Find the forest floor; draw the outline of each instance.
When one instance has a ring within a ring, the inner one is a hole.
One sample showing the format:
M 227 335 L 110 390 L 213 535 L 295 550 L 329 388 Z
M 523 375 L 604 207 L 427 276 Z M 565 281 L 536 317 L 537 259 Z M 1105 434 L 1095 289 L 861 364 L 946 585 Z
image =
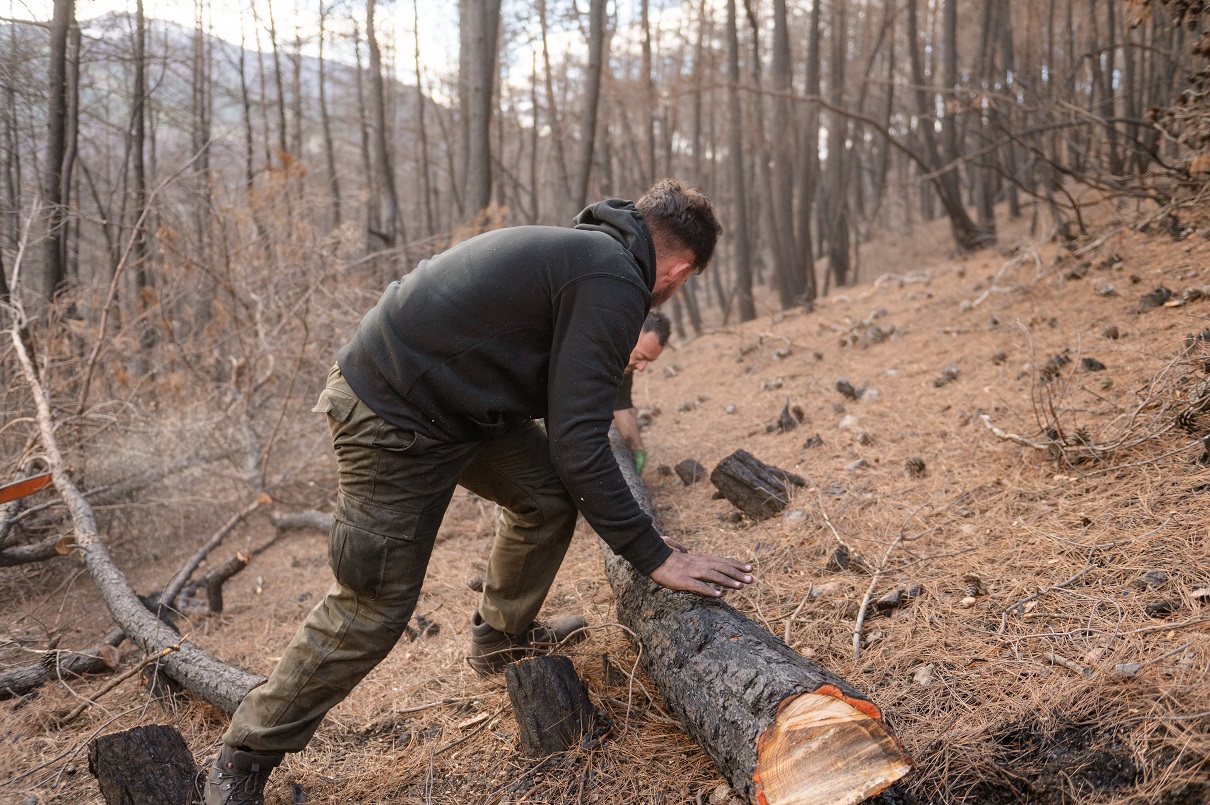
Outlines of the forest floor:
M 870 693 L 917 766 L 903 782 L 904 801 L 922 803 L 1118 803 L 1136 805 L 1204 805 L 1210 798 L 1210 459 L 1203 437 L 1210 427 L 1210 227 L 1199 232 L 1141 231 L 1125 212 L 1103 214 L 1098 238 L 1077 254 L 1005 223 L 1000 247 L 961 258 L 950 256 L 944 221 L 863 247 L 861 283 L 820 299 L 812 312 L 770 313 L 675 343 L 635 384 L 635 402 L 647 412 L 648 482 L 664 531 L 698 551 L 735 555 L 756 565 L 757 583 L 727 600 L 799 651 Z M 464 661 L 475 594 L 492 534 L 492 506 L 459 492 L 442 529 L 417 612 L 438 626 L 435 633 L 402 643 L 325 721 L 308 750 L 288 758 L 271 779 L 266 803 L 354 803 L 737 803 L 707 757 L 683 732 L 642 677 L 606 680 L 604 666 L 631 670 L 637 658 L 617 620 L 596 537 L 582 525 L 543 612 L 585 614 L 592 626 L 587 640 L 568 651 L 597 703 L 616 725 L 604 745 L 536 763 L 521 756 L 503 679 L 478 679 Z M 172 723 L 182 731 L 199 763 L 212 755 L 226 717 L 186 697 L 165 705 L 132 678 L 63 728 L 52 719 L 100 690 L 109 677 L 54 681 L 30 697 L 0 704 L 0 803 L 100 803 L 86 758 L 93 736 L 145 723 Z M 308 530 L 288 536 L 228 583 L 224 613 L 190 619 L 191 639 L 226 661 L 267 674 L 302 618 L 330 583 L 324 535 Z M 72 559 L 0 574 L 4 630 L 10 637 L 55 630 L 63 647 L 90 647 L 110 627 L 89 579 Z M 738 448 L 808 479 L 783 515 L 759 523 L 743 517 L 706 482 L 686 487 L 669 468 L 690 457 L 709 469 Z M 158 588 L 196 548 L 149 536 L 115 541 L 114 554 L 140 592 Z M 331 507 L 335 462 L 319 449 L 279 507 Z M 855 616 L 879 566 L 873 597 L 919 585 L 920 595 L 865 622 L 854 657 Z M 273 527 L 258 513 L 227 540 L 222 555 L 265 541 Z M 854 556 L 844 570 L 828 564 L 842 542 Z M 169 513 L 147 507 L 166 532 L 178 527 Z M 788 406 L 796 427 L 774 426 Z M 842 377 L 859 393 L 857 400 L 837 389 Z

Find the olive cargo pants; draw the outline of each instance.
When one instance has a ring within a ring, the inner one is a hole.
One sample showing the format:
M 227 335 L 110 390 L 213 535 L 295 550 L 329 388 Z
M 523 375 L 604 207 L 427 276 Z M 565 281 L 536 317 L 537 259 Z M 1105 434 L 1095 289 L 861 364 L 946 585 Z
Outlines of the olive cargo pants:
M 439 525 L 458 484 L 503 506 L 491 552 L 479 612 L 485 621 L 505 633 L 522 633 L 539 612 L 573 534 L 578 512 L 551 464 L 546 433 L 536 422 L 529 422 L 501 436 L 480 442 L 444 443 L 395 427 L 375 414 L 352 390 L 334 366 L 314 411 L 326 413 L 338 462 L 339 495 L 327 551 L 336 582 L 302 624 L 266 683 L 250 692 L 235 713 L 223 742 L 256 751 L 302 751 L 329 710 L 338 703 L 392 650 L 412 616 Z

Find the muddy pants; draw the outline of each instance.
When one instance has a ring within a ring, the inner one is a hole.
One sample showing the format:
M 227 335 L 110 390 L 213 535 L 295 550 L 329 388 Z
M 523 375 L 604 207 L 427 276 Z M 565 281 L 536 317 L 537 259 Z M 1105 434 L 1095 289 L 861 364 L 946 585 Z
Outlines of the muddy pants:
M 250 692 L 235 713 L 223 742 L 256 751 L 302 751 L 326 714 L 393 649 L 413 614 L 438 528 L 457 484 L 503 507 L 491 552 L 479 612 L 487 623 L 510 634 L 524 631 L 540 609 L 568 547 L 578 512 L 551 464 L 546 433 L 535 421 L 483 442 L 444 443 L 395 427 L 375 414 L 354 393 L 335 366 L 314 410 L 327 414 L 339 468 L 339 495 L 327 553 L 336 581 L 301 626 L 266 683 Z

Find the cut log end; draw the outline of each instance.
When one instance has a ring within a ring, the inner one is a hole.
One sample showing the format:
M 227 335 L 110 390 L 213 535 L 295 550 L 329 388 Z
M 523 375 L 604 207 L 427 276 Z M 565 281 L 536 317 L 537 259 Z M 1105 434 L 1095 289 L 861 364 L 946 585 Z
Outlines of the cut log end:
M 756 786 L 755 801 L 761 805 L 853 805 L 877 794 L 911 770 L 911 761 L 881 721 L 856 702 L 827 691 L 799 695 L 786 700 L 759 741 L 757 767 L 753 779 Z

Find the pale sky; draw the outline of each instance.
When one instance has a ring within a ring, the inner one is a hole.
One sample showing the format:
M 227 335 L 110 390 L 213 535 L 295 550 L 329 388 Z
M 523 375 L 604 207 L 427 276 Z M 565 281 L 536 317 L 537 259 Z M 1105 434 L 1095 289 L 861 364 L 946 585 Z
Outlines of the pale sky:
M 419 17 L 421 60 L 431 70 L 444 72 L 457 64 L 457 3 L 453 0 L 419 0 Z M 379 3 L 376 10 L 376 23 L 382 39 L 394 42 L 398 50 L 398 69 L 405 80 L 410 76 L 413 59 L 413 0 L 395 0 L 389 3 Z M 279 41 L 292 42 L 296 25 L 304 41 L 304 52 L 315 56 L 317 48 L 314 42 L 318 34 L 319 0 L 275 0 L 273 10 Z M 238 46 L 241 38 L 241 22 L 245 29 L 245 46 L 253 50 L 255 46 L 250 0 L 206 0 L 208 29 L 214 35 Z M 145 17 L 175 22 L 190 29 L 195 26 L 195 3 L 190 0 L 144 0 Z M 11 18 L 49 22 L 53 12 L 53 0 L 0 0 L 1 14 Z M 76 18 L 86 20 L 116 12 L 135 13 L 135 0 L 76 0 Z M 328 22 L 329 30 L 338 33 L 349 32 L 348 3 L 332 14 Z M 268 27 L 268 2 L 256 0 L 257 11 L 263 28 Z M 359 20 L 364 20 L 364 2 L 353 2 Z M 332 53 L 330 43 L 325 54 L 342 61 L 344 53 Z

